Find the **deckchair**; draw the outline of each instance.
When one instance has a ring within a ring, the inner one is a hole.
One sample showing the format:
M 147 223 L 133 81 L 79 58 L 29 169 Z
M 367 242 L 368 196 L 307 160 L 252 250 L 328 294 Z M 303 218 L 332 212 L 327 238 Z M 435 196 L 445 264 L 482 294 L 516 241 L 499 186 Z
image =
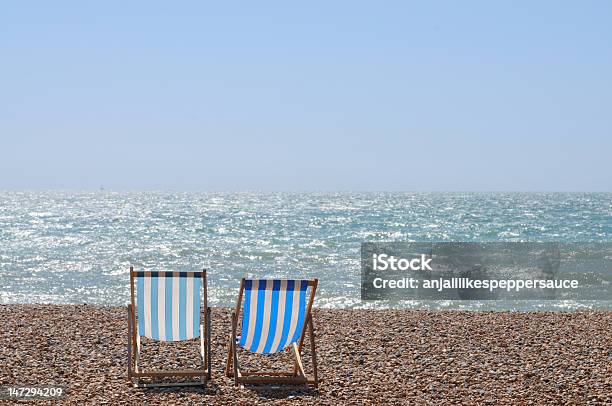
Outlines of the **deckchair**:
M 207 303 L 207 291 L 206 270 L 199 272 L 134 271 L 130 266 L 130 284 L 131 302 L 128 306 L 128 379 L 137 387 L 203 385 L 211 378 L 211 313 Z M 140 365 L 141 344 L 139 339 L 143 336 L 158 341 L 180 341 L 193 339 L 199 337 L 201 369 L 171 370 L 143 370 Z M 143 382 L 141 378 L 159 379 L 167 377 L 191 378 L 190 382 Z M 200 324 L 202 305 L 203 301 L 204 324 Z M 193 378 L 199 378 L 195 382 Z
M 311 311 L 318 280 L 259 280 L 242 278 L 236 308 L 232 312 L 232 328 L 230 336 L 228 356 L 226 366 L 226 376 L 234 378 L 235 385 L 252 384 L 307 384 L 317 386 L 318 381 L 314 329 Z M 237 346 L 251 353 L 266 354 L 274 354 L 291 346 L 295 359 L 292 372 L 268 371 L 251 372 L 242 370 L 239 365 Z M 305 373 L 301 357 L 304 338 L 308 328 L 310 340 L 313 374 L 310 378 Z M 241 321 L 241 335 L 237 335 L 239 314 L 244 297 L 244 305 Z M 306 297 L 310 287 L 310 295 Z

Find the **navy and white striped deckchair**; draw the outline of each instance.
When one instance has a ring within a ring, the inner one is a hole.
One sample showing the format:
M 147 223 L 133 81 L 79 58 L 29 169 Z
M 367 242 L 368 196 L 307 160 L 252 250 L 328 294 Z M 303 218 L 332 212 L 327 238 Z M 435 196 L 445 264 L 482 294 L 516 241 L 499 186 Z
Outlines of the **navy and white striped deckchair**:
M 229 376 L 234 376 L 236 383 L 306 383 L 317 384 L 316 357 L 311 309 L 318 280 L 242 279 L 237 307 L 233 315 L 232 338 L 226 371 Z M 296 362 L 293 373 L 257 372 L 250 373 L 241 371 L 237 361 L 236 345 L 252 353 L 267 354 L 275 353 L 292 346 L 295 352 Z M 314 379 L 308 379 L 304 373 L 301 358 L 301 351 L 305 334 L 308 328 L 311 339 L 311 352 L 314 370 Z M 241 335 L 237 336 L 237 321 L 242 299 L 244 299 L 241 323 Z M 233 374 L 230 368 L 234 363 Z M 307 294 L 310 287 L 310 295 Z
M 153 273 L 137 272 L 136 277 L 138 324 L 138 335 L 161 341 L 179 341 L 200 337 L 200 303 L 201 277 L 192 273 L 190 277 L 186 272 L 157 272 Z
M 155 386 L 155 384 L 141 384 L 140 377 L 154 377 L 177 376 L 201 378 L 201 382 L 183 382 L 179 384 L 202 384 L 210 375 L 210 310 L 207 305 L 206 270 L 198 272 L 152 271 L 135 271 L 131 268 L 130 273 L 131 303 L 128 307 L 128 324 L 130 340 L 128 348 L 128 378 L 138 386 Z M 203 368 L 199 370 L 161 371 L 142 371 L 139 364 L 140 354 L 140 337 L 161 341 L 179 341 L 200 338 L 200 352 Z M 200 323 L 202 299 L 204 301 L 205 317 L 204 325 Z M 135 354 L 134 367 L 132 370 L 132 350 Z

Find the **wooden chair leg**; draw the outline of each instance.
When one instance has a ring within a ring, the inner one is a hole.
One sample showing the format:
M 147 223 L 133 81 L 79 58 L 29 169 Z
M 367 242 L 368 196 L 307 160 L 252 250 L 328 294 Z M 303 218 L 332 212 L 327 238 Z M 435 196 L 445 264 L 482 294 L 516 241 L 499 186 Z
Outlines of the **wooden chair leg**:
M 317 365 L 316 350 L 315 343 L 314 328 L 312 318 L 312 316 L 309 320 L 309 328 L 310 338 L 311 350 L 311 354 L 313 369 L 314 386 L 317 387 L 318 385 L 318 372 Z
M 132 339 L 131 306 L 132 305 L 128 305 L 127 309 L 128 317 L 128 331 L 127 354 L 128 352 L 127 359 L 127 375 L 128 381 L 132 382 L 132 345 L 133 347 Z
M 229 335 L 228 349 L 228 353 L 225 370 L 225 373 L 227 377 L 232 377 L 233 375 L 233 365 L 232 361 L 233 355 L 233 350 L 231 342 L 232 338 L 232 334 Z
M 136 339 L 136 344 L 134 348 L 134 369 L 136 373 L 140 372 L 140 338 L 138 335 Z
M 304 377 L 306 377 L 305 373 L 301 359 L 300 351 L 298 347 L 297 343 L 293 343 L 293 347 L 295 358 L 295 362 L 297 366 L 297 372 L 293 375 L 298 375 Z
M 211 309 L 209 306 L 207 309 L 207 315 L 206 324 L 207 322 L 206 331 L 207 329 L 206 335 L 207 367 L 207 376 L 210 381 L 212 372 L 212 361 L 211 342 L 212 338 L 211 335 L 212 331 L 211 326 L 212 322 L 211 317 Z
M 307 326 L 310 338 L 311 354 L 311 358 L 313 366 L 313 382 L 314 386 L 318 386 L 318 373 L 316 356 L 316 352 L 314 332 L 314 327 L 312 317 L 308 317 Z M 294 365 L 293 375 L 298 376 L 299 366 L 298 362 L 296 358 Z M 303 341 L 298 344 L 298 350 L 301 355 L 301 350 L 303 343 Z
M 237 321 L 237 317 L 236 313 L 232 313 L 232 325 L 231 342 L 230 342 L 232 353 L 232 361 L 233 365 L 234 381 L 236 387 L 239 383 L 238 381 L 241 376 L 240 373 L 238 362 L 236 346 L 236 339 Z
M 207 364 L 208 362 L 206 358 L 207 358 L 207 354 L 206 349 L 204 331 L 204 326 L 200 324 L 200 354 L 202 365 L 202 369 L 205 373 L 206 372 Z M 207 374 L 201 377 L 201 381 L 203 385 L 206 383 Z

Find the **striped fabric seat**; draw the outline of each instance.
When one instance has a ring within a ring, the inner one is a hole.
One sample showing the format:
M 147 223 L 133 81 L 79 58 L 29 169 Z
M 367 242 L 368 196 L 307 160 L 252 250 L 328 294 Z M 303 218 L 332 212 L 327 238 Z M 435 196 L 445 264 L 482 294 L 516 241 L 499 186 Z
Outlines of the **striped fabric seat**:
M 278 352 L 298 341 L 304 327 L 306 311 L 306 293 L 308 286 L 308 280 L 245 280 L 244 291 L 244 304 L 242 320 L 242 333 L 238 340 L 238 345 L 252 352 L 265 354 Z
M 200 302 L 201 272 L 168 272 L 142 271 L 136 273 L 138 335 L 161 341 L 179 341 L 200 337 Z

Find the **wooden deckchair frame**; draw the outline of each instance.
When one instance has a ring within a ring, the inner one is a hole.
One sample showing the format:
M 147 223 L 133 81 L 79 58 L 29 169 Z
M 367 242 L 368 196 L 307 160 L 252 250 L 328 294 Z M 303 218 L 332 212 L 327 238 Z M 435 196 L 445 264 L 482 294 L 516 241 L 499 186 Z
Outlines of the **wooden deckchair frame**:
M 137 330 L 136 318 L 135 291 L 134 281 L 138 273 L 150 274 L 152 271 L 134 271 L 134 267 L 130 267 L 130 286 L 131 302 L 128 306 L 128 366 L 127 370 L 128 380 L 136 387 L 186 386 L 203 385 L 211 378 L 211 309 L 208 305 L 207 290 L 207 283 L 206 268 L 201 271 L 201 289 L 203 289 L 203 294 L 200 300 L 200 314 L 204 308 L 204 323 L 200 325 L 200 356 L 202 364 L 202 369 L 168 370 L 142 370 L 139 364 L 140 356 L 140 336 Z M 200 378 L 200 381 L 176 382 L 159 382 L 145 383 L 141 382 L 140 378 L 162 378 L 165 377 Z
M 229 339 L 229 343 L 228 356 L 225 370 L 226 376 L 234 378 L 235 385 L 254 384 L 269 384 L 273 385 L 282 384 L 302 384 L 318 386 L 318 376 L 315 341 L 313 320 L 311 312 L 318 282 L 318 279 L 308 280 L 308 286 L 311 291 L 307 304 L 304 325 L 297 343 L 293 343 L 292 348 L 295 359 L 292 372 L 278 371 L 262 371 L 258 372 L 248 371 L 243 371 L 240 367 L 237 352 L 237 335 L 238 321 L 241 308 L 246 279 L 242 277 L 236 307 L 232 312 L 231 319 L 232 324 Z M 313 367 L 313 373 L 311 377 L 307 376 L 304 370 L 301 356 L 306 330 L 309 332 L 311 352 L 311 359 Z

